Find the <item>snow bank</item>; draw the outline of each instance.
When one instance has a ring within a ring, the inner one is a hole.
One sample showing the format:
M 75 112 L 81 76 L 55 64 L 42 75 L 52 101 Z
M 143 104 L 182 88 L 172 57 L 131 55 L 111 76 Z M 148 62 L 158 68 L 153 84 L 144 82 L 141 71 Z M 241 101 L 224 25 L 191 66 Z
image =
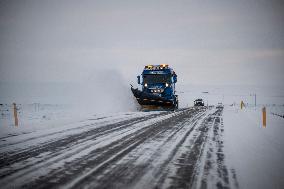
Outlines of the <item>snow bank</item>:
M 79 127 L 83 125 L 88 125 L 88 122 L 95 120 L 100 120 L 104 121 L 111 120 L 113 121 L 118 120 L 128 119 L 139 116 L 148 115 L 144 112 L 122 112 L 96 113 L 96 111 L 80 109 L 76 106 L 55 104 L 43 104 L 36 103 L 32 104 L 17 104 L 19 125 L 17 128 L 14 124 L 13 108 L 11 104 L 4 104 L 0 105 L 0 138 L 10 135 L 27 134 L 27 133 L 36 132 L 39 134 L 42 132 L 47 132 L 46 130 L 58 129 L 60 130 L 64 129 L 69 128 Z
M 225 140 L 225 149 L 227 161 L 230 167 L 235 167 L 240 187 L 241 188 L 249 189 L 284 188 L 284 179 L 283 175 L 284 165 L 283 161 L 284 157 L 284 119 L 278 116 L 272 115 L 270 111 L 284 111 L 283 106 L 271 106 L 267 107 L 267 128 L 262 128 L 261 107 L 255 108 L 251 107 L 240 110 L 240 108 L 235 106 L 226 106 L 224 112 Z

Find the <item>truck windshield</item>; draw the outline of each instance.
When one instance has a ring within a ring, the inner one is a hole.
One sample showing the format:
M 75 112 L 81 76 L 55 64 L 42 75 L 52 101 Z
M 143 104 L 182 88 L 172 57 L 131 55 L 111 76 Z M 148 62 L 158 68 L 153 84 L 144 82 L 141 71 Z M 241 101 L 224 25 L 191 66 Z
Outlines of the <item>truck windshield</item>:
M 143 79 L 144 83 L 152 84 L 157 83 L 171 83 L 171 78 L 170 74 L 145 74 L 147 75 L 143 75 Z

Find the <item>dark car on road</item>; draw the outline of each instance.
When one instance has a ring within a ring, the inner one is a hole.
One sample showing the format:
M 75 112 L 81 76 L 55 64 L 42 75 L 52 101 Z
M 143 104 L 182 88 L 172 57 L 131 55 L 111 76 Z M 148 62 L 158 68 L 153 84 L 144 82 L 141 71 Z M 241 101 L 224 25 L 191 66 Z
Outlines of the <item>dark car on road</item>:
M 224 107 L 224 105 L 223 104 L 219 102 L 216 107 L 218 109 L 223 109 Z
M 204 106 L 204 101 L 201 99 L 196 99 L 194 102 L 194 106 Z

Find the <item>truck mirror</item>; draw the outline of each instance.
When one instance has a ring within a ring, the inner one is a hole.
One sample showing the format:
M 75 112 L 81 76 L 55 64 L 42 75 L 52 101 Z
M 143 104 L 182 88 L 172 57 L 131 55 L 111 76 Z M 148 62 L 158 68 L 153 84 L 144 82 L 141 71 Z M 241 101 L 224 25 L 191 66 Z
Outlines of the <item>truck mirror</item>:
M 173 78 L 175 84 L 177 81 L 177 75 L 174 75 Z
M 139 85 L 140 83 L 140 76 L 137 76 L 137 81 Z

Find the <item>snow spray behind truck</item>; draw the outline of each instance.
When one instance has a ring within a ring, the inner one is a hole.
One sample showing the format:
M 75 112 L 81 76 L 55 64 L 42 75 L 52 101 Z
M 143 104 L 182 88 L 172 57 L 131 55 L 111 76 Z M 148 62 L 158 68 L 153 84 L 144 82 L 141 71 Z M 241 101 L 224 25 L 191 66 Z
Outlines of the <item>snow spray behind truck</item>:
M 177 81 L 177 75 L 168 65 L 165 64 L 161 65 L 146 65 L 141 75 L 143 77 L 137 76 L 138 84 L 142 84 L 142 91 L 137 88 L 135 90 L 131 85 L 131 89 L 137 101 L 143 108 L 148 109 L 153 109 L 158 108 L 169 109 L 173 110 L 178 108 L 178 97 L 175 93 L 175 84 Z

